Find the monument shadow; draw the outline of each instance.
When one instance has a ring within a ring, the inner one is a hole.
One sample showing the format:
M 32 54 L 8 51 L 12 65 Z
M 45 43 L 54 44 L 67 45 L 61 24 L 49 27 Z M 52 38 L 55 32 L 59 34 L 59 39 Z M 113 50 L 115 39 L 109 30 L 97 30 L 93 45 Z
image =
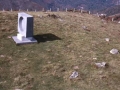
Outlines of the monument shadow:
M 35 40 L 36 39 L 38 43 L 42 42 L 51 41 L 57 40 L 61 40 L 62 39 L 53 34 L 49 33 L 45 34 L 42 34 L 34 35 Z

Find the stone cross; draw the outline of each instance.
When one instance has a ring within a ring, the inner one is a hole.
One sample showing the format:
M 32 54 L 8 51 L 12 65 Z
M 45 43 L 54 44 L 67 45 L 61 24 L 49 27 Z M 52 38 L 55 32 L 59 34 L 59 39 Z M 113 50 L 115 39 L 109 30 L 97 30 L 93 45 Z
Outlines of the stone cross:
M 30 15 L 23 12 L 20 13 L 18 13 L 18 32 L 17 36 L 14 36 L 12 37 L 13 39 L 16 43 L 17 44 L 22 44 L 31 43 L 35 43 L 38 41 L 34 39 L 33 36 L 33 16 Z

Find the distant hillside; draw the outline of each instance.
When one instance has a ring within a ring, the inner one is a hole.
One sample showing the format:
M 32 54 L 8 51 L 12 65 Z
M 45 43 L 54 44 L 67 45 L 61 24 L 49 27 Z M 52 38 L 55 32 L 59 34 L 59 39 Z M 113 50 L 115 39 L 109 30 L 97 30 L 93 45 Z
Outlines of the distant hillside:
M 42 8 L 41 5 L 38 4 L 30 0 L 0 0 L 0 9 L 4 9 L 3 8 L 8 10 L 12 8 L 12 9 L 16 10 L 20 9 L 27 10 L 25 9 L 30 9 L 30 10 Z
M 110 8 L 106 8 L 106 9 L 100 11 L 100 12 L 105 13 L 109 16 L 109 15 L 113 15 L 119 13 L 120 13 L 120 5 L 116 5 L 118 6 L 114 6 Z
M 0 7 L 1 11 L 4 7 L 4 9 L 12 9 L 10 8 L 16 9 L 20 9 L 18 8 L 25 10 L 27 9 L 32 10 L 36 9 L 39 10 L 43 8 L 48 9 L 56 10 L 56 8 L 60 8 L 63 9 L 67 8 L 69 9 L 73 8 L 80 9 L 82 6 L 85 10 L 86 9 L 93 11 L 97 11 L 105 8 L 108 7 L 114 6 L 116 4 L 117 0 L 112 1 L 114 0 L 75 0 L 77 1 L 73 0 L 0 0 Z

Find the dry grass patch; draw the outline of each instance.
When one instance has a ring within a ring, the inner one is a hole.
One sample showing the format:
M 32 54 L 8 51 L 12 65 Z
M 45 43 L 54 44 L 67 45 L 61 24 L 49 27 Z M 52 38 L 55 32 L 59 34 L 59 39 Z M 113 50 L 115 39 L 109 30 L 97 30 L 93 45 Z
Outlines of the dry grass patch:
M 39 44 L 35 44 L 16 46 L 12 39 L 7 37 L 11 36 L 16 35 L 17 31 L 17 12 L 0 12 L 0 55 L 2 55 L 0 58 L 0 90 L 13 90 L 17 89 L 30 90 L 114 90 L 119 90 L 120 86 L 120 69 L 119 64 L 120 66 L 119 54 L 115 55 L 111 55 L 109 51 L 113 48 L 120 50 L 119 30 L 120 26 L 116 23 L 108 22 L 104 23 L 101 19 L 92 15 L 76 13 L 62 12 L 26 12 L 34 16 L 34 33 L 39 40 Z M 95 65 L 96 62 L 103 62 L 103 61 L 109 64 L 109 68 L 96 68 Z M 77 71 L 79 74 L 78 78 L 72 79 L 69 78 L 73 71 Z M 53 18 L 48 16 L 49 14 L 59 16 L 58 18 Z M 110 41 L 108 42 L 105 41 L 105 38 L 110 38 Z M 87 29 L 82 28 L 85 26 Z

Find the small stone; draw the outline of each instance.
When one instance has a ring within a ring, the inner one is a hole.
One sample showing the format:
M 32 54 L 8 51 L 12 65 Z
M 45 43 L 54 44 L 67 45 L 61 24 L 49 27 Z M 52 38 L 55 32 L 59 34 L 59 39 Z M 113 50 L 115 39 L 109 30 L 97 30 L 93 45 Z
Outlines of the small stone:
M 76 70 L 80 68 L 77 66 L 72 67 Z
M 14 89 L 17 90 L 24 90 L 22 89 Z
M 87 29 L 87 27 L 85 26 L 83 26 L 83 29 Z
M 11 38 L 11 36 L 8 36 L 8 38 Z
M 97 58 L 93 58 L 93 60 L 97 60 Z
M 82 55 L 78 56 L 81 57 L 82 57 Z
M 0 57 L 5 57 L 5 55 L 0 55 Z
M 109 38 L 105 38 L 105 39 L 108 43 L 110 39 Z
M 103 62 L 99 63 L 95 63 L 95 64 L 98 68 L 102 68 L 106 67 L 107 63 L 106 62 Z
M 25 58 L 22 60 L 26 61 L 29 59 Z
M 111 51 L 110 49 L 110 53 L 113 54 L 118 54 L 120 52 L 116 49 L 112 49 Z
M 13 58 L 9 56 L 8 58 L 11 59 Z
M 63 20 L 59 18 L 60 19 L 58 19 L 61 23 Z
M 52 62 L 48 61 L 47 63 L 50 64 Z
M 75 71 L 71 74 L 70 79 L 77 78 L 78 76 L 78 72 Z
M 39 18 L 42 18 L 44 16 L 38 15 Z

